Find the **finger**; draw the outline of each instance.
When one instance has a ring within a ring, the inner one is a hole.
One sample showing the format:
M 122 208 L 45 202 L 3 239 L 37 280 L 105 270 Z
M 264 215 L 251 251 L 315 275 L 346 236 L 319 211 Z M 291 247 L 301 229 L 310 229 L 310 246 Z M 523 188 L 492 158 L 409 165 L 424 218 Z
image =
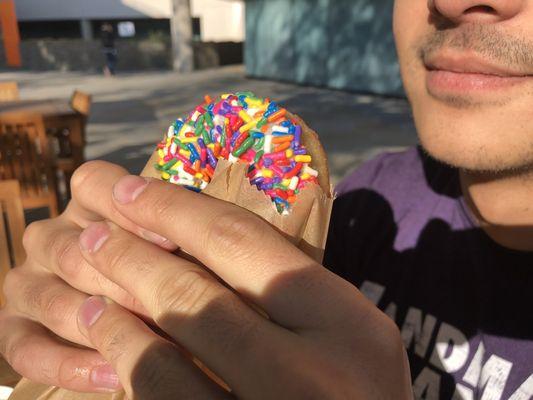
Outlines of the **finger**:
M 147 316 L 146 310 L 129 293 L 96 270 L 83 258 L 79 246 L 79 237 L 81 230 L 77 225 L 63 218 L 34 222 L 26 229 L 23 242 L 26 249 L 32 260 L 48 271 L 60 277 L 75 289 L 89 294 L 106 296 L 136 313 Z M 25 282 L 29 282 L 35 279 L 28 275 Z
M 338 324 L 344 322 L 337 316 L 342 314 L 342 310 L 352 310 L 347 305 L 353 303 L 353 286 L 313 261 L 258 217 L 239 207 L 210 197 L 197 194 L 177 186 L 133 176 L 122 177 L 114 188 L 115 205 L 122 214 L 137 224 L 168 238 L 200 261 L 233 287 L 256 303 L 283 326 L 296 330 L 312 327 L 323 328 L 334 321 Z M 339 313 L 331 313 L 330 309 L 340 308 Z
M 84 333 L 105 358 L 109 361 L 117 372 L 129 398 L 134 398 L 143 400 L 172 398 L 187 399 L 227 399 L 232 398 L 205 375 L 172 344 L 153 333 L 142 321 L 116 304 L 111 303 L 100 297 L 91 297 L 82 306 L 79 311 L 78 320 L 80 331 Z
M 113 204 L 112 197 L 112 188 L 115 182 L 129 173 L 123 168 L 114 164 L 102 161 L 91 161 L 84 164 L 76 170 L 71 180 L 72 195 L 73 199 L 70 203 L 65 213 L 67 217 L 83 228 L 87 226 L 89 223 L 106 219 L 113 221 L 127 230 L 168 250 L 175 250 L 177 246 L 165 238 L 141 227 L 137 225 L 117 211 Z
M 15 268 L 6 276 L 5 291 L 9 308 L 40 323 L 62 338 L 83 345 L 90 346 L 90 342 L 80 333 L 77 327 L 77 311 L 79 307 L 89 296 L 71 287 L 56 276 L 44 271 L 39 272 L 21 268 Z
M 9 330 L 5 329 L 0 330 L 0 352 L 16 372 L 33 381 L 49 385 L 61 387 L 70 390 L 84 392 L 114 392 L 121 388 L 116 374 L 112 368 L 100 354 L 93 350 L 76 348 L 65 343 L 54 337 L 37 323 L 15 316 L 6 316 L 5 311 L 0 313 L 0 326 L 9 326 Z
M 228 383 L 236 393 L 251 395 L 265 384 L 257 373 L 257 365 L 264 366 L 270 362 L 274 349 L 285 356 L 298 347 L 297 336 L 270 322 L 248 307 L 237 295 L 221 284 L 209 273 L 200 267 L 163 250 L 110 223 L 96 223 L 88 227 L 80 237 L 80 245 L 87 260 L 104 274 L 127 290 L 141 301 L 158 325 L 174 339 L 202 361 L 214 372 Z

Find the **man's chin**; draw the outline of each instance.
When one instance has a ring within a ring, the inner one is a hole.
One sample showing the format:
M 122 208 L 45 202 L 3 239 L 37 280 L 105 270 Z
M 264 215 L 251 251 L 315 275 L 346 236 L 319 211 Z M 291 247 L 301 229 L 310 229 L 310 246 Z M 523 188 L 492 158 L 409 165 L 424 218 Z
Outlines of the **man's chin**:
M 444 164 L 457 169 L 474 174 L 478 174 L 499 176 L 503 177 L 508 176 L 516 176 L 533 172 L 533 160 L 531 154 L 525 154 L 521 157 L 514 153 L 515 157 L 511 158 L 512 151 L 505 152 L 500 149 L 491 149 L 481 146 L 470 146 L 458 144 L 450 145 L 434 143 L 433 141 L 424 141 L 421 136 L 420 140 L 423 151 L 435 159 Z

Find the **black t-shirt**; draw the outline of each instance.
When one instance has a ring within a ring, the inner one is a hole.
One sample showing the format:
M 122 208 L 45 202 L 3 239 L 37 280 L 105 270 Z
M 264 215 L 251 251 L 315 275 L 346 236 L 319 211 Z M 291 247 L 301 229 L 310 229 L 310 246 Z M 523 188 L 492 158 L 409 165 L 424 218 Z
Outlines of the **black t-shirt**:
M 509 250 L 492 241 L 473 221 L 463 201 L 457 171 L 441 164 L 423 154 L 420 149 L 412 148 L 405 152 L 385 154 L 364 165 L 338 186 L 339 197 L 335 201 L 325 260 L 326 266 L 355 285 L 399 325 L 409 355 L 415 399 L 530 400 L 533 395 L 533 254 Z
M 110 49 L 115 47 L 115 40 L 114 31 L 102 30 L 101 33 L 101 42 L 103 47 L 106 48 L 110 48 Z

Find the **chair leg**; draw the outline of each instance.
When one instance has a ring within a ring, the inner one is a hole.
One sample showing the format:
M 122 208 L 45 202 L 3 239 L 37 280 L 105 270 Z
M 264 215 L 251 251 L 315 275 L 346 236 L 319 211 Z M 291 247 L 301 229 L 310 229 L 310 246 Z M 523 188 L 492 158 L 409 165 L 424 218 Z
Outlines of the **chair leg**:
M 70 182 L 71 172 L 66 170 L 61 169 L 61 170 L 56 171 L 56 182 L 55 189 L 59 212 L 63 212 L 66 208 L 71 197 L 70 186 Z
M 59 215 L 58 200 L 56 193 L 51 193 L 49 197 L 49 212 L 50 218 L 54 218 L 58 216 Z
M 68 204 L 71 199 L 72 199 L 71 186 L 71 181 L 74 171 L 75 170 L 65 170 L 64 172 L 64 176 L 66 191 L 66 199 L 65 209 Z

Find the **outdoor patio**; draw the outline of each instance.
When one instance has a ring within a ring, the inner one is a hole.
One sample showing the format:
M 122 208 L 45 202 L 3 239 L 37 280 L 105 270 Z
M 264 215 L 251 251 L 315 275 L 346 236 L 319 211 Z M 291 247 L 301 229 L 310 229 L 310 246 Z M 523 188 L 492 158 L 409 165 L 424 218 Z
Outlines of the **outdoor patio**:
M 81 73 L 39 72 L 3 73 L 3 79 L 17 81 L 21 89 L 21 98 L 36 99 L 43 98 L 68 97 L 75 88 L 93 94 L 93 103 L 88 128 L 86 155 L 87 159 L 103 159 L 122 165 L 135 174 L 142 169 L 155 144 L 163 135 L 171 121 L 187 112 L 200 102 L 205 94 L 216 95 L 224 92 L 250 90 L 263 97 L 271 97 L 305 119 L 308 124 L 319 133 L 328 154 L 334 183 L 363 161 L 384 150 L 397 150 L 416 143 L 416 135 L 407 102 L 403 99 L 358 94 L 255 79 L 246 79 L 243 66 L 233 66 L 210 70 L 200 71 L 185 75 L 172 72 L 159 72 L 124 74 L 111 78 Z

